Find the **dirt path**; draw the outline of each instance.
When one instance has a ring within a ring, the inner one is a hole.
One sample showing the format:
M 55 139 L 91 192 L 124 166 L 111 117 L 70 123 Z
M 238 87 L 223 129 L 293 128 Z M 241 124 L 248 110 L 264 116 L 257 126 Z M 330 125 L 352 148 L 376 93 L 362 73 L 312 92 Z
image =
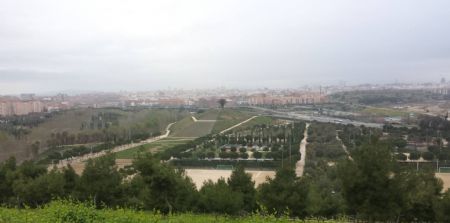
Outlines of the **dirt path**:
M 259 116 L 254 116 L 250 117 L 250 118 L 239 123 L 235 125 L 220 132 L 220 134 L 222 134 L 228 131 L 230 131 L 230 130 L 235 128 L 250 121 L 255 118 Z
M 309 123 L 307 123 L 306 126 L 304 133 L 304 137 L 300 144 L 300 150 L 301 158 L 296 164 L 296 175 L 299 177 L 303 176 L 305 163 L 306 155 L 306 149 L 308 134 Z
M 107 152 L 115 153 L 129 149 L 139 146 L 157 141 L 168 137 L 170 133 L 170 127 L 175 123 L 170 123 L 166 128 L 166 134 L 162 135 L 144 140 L 138 143 L 132 143 L 124 145 L 118 146 L 110 150 L 106 151 L 100 151 L 102 152 L 88 154 L 63 160 L 61 160 L 55 165 L 49 165 L 49 169 L 53 168 L 55 166 L 59 169 L 64 167 L 70 164 L 71 165 L 73 166 L 84 165 L 83 162 L 89 160 L 87 159 L 97 158 L 103 156 L 107 154 Z
M 353 161 L 353 158 L 351 157 L 346 145 L 344 144 L 339 136 L 338 132 L 336 132 L 336 138 L 341 144 L 344 151 L 347 155 L 349 159 Z

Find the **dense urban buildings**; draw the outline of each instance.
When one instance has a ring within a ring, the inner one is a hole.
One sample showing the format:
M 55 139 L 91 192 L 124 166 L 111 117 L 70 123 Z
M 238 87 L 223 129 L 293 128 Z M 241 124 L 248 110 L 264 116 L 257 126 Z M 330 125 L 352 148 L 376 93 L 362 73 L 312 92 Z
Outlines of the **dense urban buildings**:
M 122 92 L 110 93 L 104 92 L 77 94 L 75 95 L 59 94 L 52 96 L 40 96 L 33 94 L 22 94 L 18 96 L 0 96 L 0 116 L 24 115 L 32 113 L 48 112 L 67 109 L 75 107 L 91 107 L 95 108 L 118 107 L 133 107 L 137 106 L 150 107 L 187 107 L 210 108 L 218 106 L 217 101 L 222 98 L 227 100 L 227 106 L 255 106 L 288 105 L 320 104 L 329 102 L 328 95 L 339 92 L 350 91 L 379 90 L 387 90 L 391 89 L 402 90 L 422 90 L 445 95 L 449 94 L 450 84 L 443 79 L 439 82 L 435 83 L 416 83 L 408 84 L 402 83 L 347 85 L 343 83 L 338 85 L 313 87 L 306 86 L 298 89 L 246 89 L 248 90 L 220 88 L 212 89 L 195 89 L 191 90 L 177 89 L 170 89 L 154 91 L 134 92 Z

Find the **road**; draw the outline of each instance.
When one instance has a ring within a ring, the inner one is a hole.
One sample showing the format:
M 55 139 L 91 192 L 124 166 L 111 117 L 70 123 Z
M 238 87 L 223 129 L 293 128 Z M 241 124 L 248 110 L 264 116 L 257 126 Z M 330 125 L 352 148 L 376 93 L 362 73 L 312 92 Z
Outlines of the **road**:
M 51 169 L 55 166 L 59 169 L 64 167 L 68 165 L 72 165 L 76 163 L 81 163 L 89 159 L 96 158 L 106 155 L 108 152 L 115 153 L 133 148 L 139 146 L 157 141 L 168 137 L 170 133 L 170 127 L 175 123 L 170 123 L 166 128 L 166 133 L 163 135 L 158 136 L 154 137 L 141 141 L 137 143 L 132 143 L 124 145 L 118 146 L 110 150 L 105 151 L 101 151 L 97 153 L 92 153 L 76 157 L 73 157 L 69 159 L 61 160 L 56 164 L 55 165 L 51 165 L 47 168 Z
M 250 108 L 264 112 L 267 115 L 281 118 L 294 119 L 309 121 L 315 121 L 327 123 L 334 123 L 348 125 L 346 124 L 351 124 L 357 126 L 361 126 L 363 125 L 367 127 L 379 128 L 383 128 L 383 124 L 377 123 L 373 123 L 363 122 L 346 119 L 342 119 L 333 117 L 325 116 L 315 116 L 303 114 L 301 114 L 293 112 L 285 112 L 272 109 L 271 109 L 252 106 Z
M 297 177 L 301 177 L 303 176 L 305 163 L 306 157 L 306 148 L 308 135 L 309 123 L 307 123 L 306 126 L 304 133 L 304 137 L 300 144 L 300 150 L 301 158 L 296 164 L 296 169 L 295 169 Z
M 235 125 L 220 132 L 220 134 L 222 134 L 235 128 L 250 121 L 255 118 L 259 116 L 252 116 L 252 117 L 239 123 Z

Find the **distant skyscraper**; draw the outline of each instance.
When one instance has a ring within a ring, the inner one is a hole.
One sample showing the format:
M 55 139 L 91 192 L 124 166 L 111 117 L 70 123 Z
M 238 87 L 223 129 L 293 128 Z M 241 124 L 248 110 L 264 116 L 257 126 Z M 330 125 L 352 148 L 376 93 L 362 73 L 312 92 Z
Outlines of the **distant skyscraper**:
M 440 82 L 441 84 L 445 84 L 446 83 L 446 79 L 443 77 L 442 77 Z

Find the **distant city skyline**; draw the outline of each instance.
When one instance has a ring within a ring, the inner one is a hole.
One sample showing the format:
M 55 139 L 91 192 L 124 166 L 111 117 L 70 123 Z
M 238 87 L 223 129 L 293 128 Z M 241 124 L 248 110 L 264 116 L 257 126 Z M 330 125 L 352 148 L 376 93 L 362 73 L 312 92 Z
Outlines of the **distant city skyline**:
M 30 1 L 20 0 L 14 1 L 0 0 L 0 94 L 40 93 L 102 91 L 106 92 L 131 91 L 144 91 L 173 88 L 188 89 L 210 89 L 219 87 L 249 89 L 262 88 L 299 88 L 306 85 L 337 85 L 342 82 L 352 85 L 403 82 L 438 82 L 442 77 L 450 80 L 450 1 L 442 0 L 423 1 L 419 0 L 407 0 L 391 1 L 387 0 L 367 1 L 350 0 L 334 1 L 230 1 L 122 1 L 116 0 L 68 1 L 46 0 Z
M 108 90 L 96 89 L 66 89 L 58 90 L 36 91 L 21 91 L 18 89 L 17 91 L 5 92 L 0 91 L 0 96 L 19 96 L 25 94 L 31 94 L 39 96 L 51 96 L 59 94 L 77 95 L 80 94 L 117 93 L 125 92 L 134 93 L 139 92 L 178 91 L 210 91 L 223 90 L 256 91 L 265 89 L 270 90 L 309 90 L 317 91 L 324 90 L 324 91 L 328 88 L 336 88 L 341 87 L 350 88 L 355 87 L 359 89 L 358 86 L 363 87 L 367 85 L 376 86 L 384 86 L 388 88 L 397 85 L 407 85 L 419 87 L 431 84 L 438 86 L 443 84 L 442 79 L 447 80 L 444 78 L 422 82 L 399 82 L 401 81 L 372 83 L 365 82 L 357 83 L 349 83 L 344 81 L 340 81 L 334 84 L 306 84 L 302 86 L 292 87 L 273 87 L 264 86 L 260 87 L 256 86 L 236 87 L 229 87 L 223 86 L 211 87 L 209 86 L 193 88 L 185 87 L 172 87 L 149 89 L 122 89 L 118 90 L 112 89 Z M 445 86 L 450 88 L 450 82 L 445 81 Z

